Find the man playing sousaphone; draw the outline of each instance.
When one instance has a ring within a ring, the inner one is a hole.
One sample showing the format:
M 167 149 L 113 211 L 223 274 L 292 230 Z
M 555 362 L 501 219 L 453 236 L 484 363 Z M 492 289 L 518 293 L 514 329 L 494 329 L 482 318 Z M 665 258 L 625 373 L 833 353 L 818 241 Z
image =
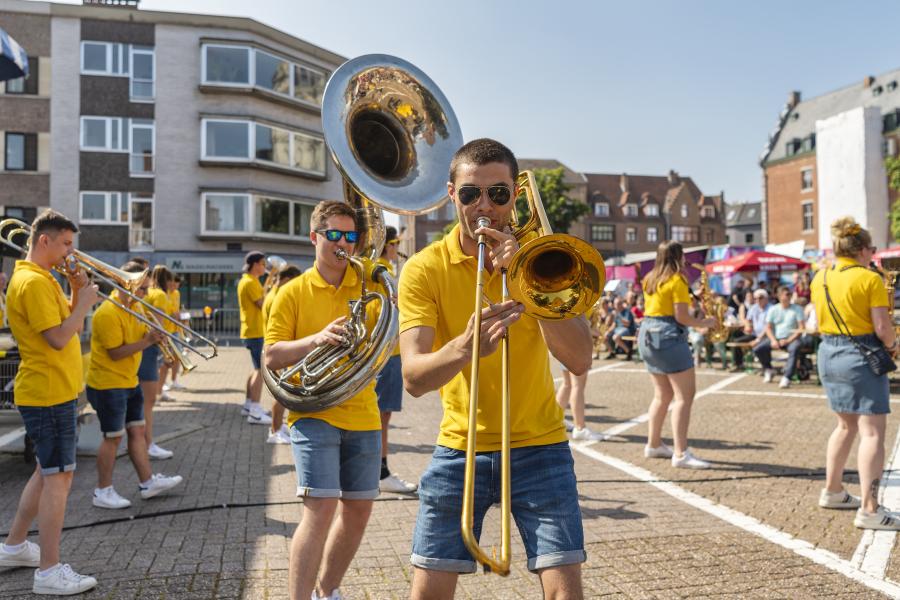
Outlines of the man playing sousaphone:
M 373 499 L 378 496 L 381 454 L 381 422 L 372 379 L 358 394 L 329 409 L 310 413 L 289 412 L 288 419 L 298 481 L 297 495 L 304 498 L 303 515 L 291 542 L 289 566 L 289 587 L 291 600 L 339 597 L 337 589 L 359 546 L 373 506 Z M 315 248 L 315 263 L 311 268 L 282 287 L 274 300 L 265 333 L 265 367 L 271 371 L 297 364 L 317 347 L 325 345 L 339 346 L 344 339 L 348 303 L 361 297 L 362 282 L 353 268 L 335 253 L 340 249 L 352 256 L 360 235 L 354 209 L 344 202 L 325 201 L 318 203 L 311 216 L 310 238 Z
M 491 247 L 485 280 L 485 296 L 495 301 L 502 298 L 500 271 L 508 266 L 519 245 L 508 229 L 516 192 L 517 162 L 511 151 L 499 142 L 480 138 L 458 149 L 451 163 L 448 191 L 459 216 L 459 223 L 447 236 L 410 258 L 401 275 L 399 295 L 401 347 L 405 388 L 415 397 L 440 388 L 444 413 L 432 462 L 420 480 L 420 504 L 410 560 L 415 567 L 411 597 L 418 599 L 452 598 L 459 573 L 473 573 L 477 566 L 464 544 L 460 530 L 470 385 L 478 385 L 482 405 L 478 413 L 475 501 L 475 531 L 479 533 L 486 510 L 498 500 L 500 461 L 500 340 L 508 330 L 510 335 L 510 362 L 513 366 L 510 393 L 512 407 L 511 440 L 512 513 L 522 534 L 530 570 L 538 574 L 546 597 L 581 598 L 581 564 L 586 558 L 573 459 L 567 441 L 562 411 L 556 402 L 549 364 L 550 353 L 575 374 L 585 373 L 590 365 L 592 342 L 586 318 L 542 322 L 523 313 L 523 305 L 510 300 L 484 308 L 475 306 L 472 294 L 476 284 L 477 237 L 483 233 Z M 469 381 L 475 309 L 482 309 L 480 361 L 485 375 L 477 382 Z M 481 216 L 490 219 L 490 227 L 480 228 L 475 224 Z

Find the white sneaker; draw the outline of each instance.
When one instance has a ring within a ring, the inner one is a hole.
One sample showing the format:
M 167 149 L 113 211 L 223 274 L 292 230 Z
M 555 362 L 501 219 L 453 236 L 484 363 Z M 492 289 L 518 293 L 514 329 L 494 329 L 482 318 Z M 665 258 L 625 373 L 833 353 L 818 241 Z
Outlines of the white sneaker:
M 152 459 L 163 460 L 172 458 L 174 454 L 172 451 L 159 447 L 154 441 L 148 448 L 148 454 Z
M 173 388 L 170 384 L 166 383 L 162 385 L 162 391 L 165 392 L 171 391 Z
M 165 492 L 175 487 L 181 483 L 183 479 L 180 475 L 170 476 L 165 476 L 161 474 L 153 474 L 147 485 L 139 485 L 141 497 L 144 499 L 149 499 Z
M 280 429 L 280 431 L 289 441 L 291 436 L 290 432 L 290 428 L 287 425 L 286 423 L 283 423 Z
M 177 399 L 170 395 L 165 391 L 163 391 L 160 396 L 160 400 L 166 402 L 172 402 L 177 401 L 175 400 Z
M 339 589 L 335 589 L 329 594 L 325 596 L 319 596 L 314 588 L 311 596 L 311 600 L 343 600 L 343 597 L 340 593 Z
M 601 440 L 605 438 L 602 435 L 594 433 L 588 427 L 582 428 L 574 427 L 571 433 L 572 440 Z
M 183 391 L 187 389 L 184 385 L 177 381 L 173 381 L 170 386 L 170 389 L 176 391 Z
M 645 445 L 644 450 L 644 456 L 647 458 L 663 458 L 665 459 L 672 458 L 674 453 L 672 448 L 663 443 L 658 447 L 655 448 Z
M 280 428 L 278 431 L 274 432 L 269 431 L 266 442 L 269 444 L 291 444 L 291 440 L 289 435 L 285 435 L 284 431 Z
M 402 493 L 414 493 L 418 488 L 417 484 L 407 482 L 394 474 L 390 474 L 389 476 L 380 480 L 379 486 L 379 490 L 383 492 Z
M 49 574 L 43 576 L 39 575 L 39 570 L 35 570 L 32 592 L 36 594 L 57 595 L 74 595 L 94 588 L 98 583 L 94 577 L 78 575 L 67 563 L 53 568 Z
M 272 418 L 261 409 L 257 403 L 250 410 L 250 412 L 247 418 L 247 422 L 251 424 L 268 425 L 272 424 Z
M 845 490 L 838 492 L 831 493 L 826 489 L 822 489 L 819 498 L 818 505 L 823 508 L 836 509 L 858 509 L 861 505 L 861 498 L 852 495 Z
M 791 383 L 790 379 L 786 377 L 782 377 L 779 383 L 779 388 L 784 389 L 789 388 Z
M 568 418 L 564 418 L 564 424 L 567 432 L 568 431 L 572 431 L 574 428 L 574 423 L 569 419 Z
M 671 459 L 672 466 L 677 468 L 698 469 L 707 469 L 711 467 L 710 463 L 694 456 L 689 450 L 685 450 L 684 454 L 680 458 L 673 455 Z
M 120 496 L 115 490 L 113 485 L 103 489 L 95 488 L 93 495 L 92 502 L 93 506 L 108 509 L 122 509 L 127 508 L 132 505 L 130 501 Z
M 895 514 L 889 511 L 882 506 L 879 505 L 875 513 L 869 513 L 859 508 L 854 519 L 854 524 L 857 528 L 866 529 L 900 531 L 900 518 Z
M 39 567 L 40 563 L 40 549 L 39 545 L 26 540 L 16 551 L 11 551 L 6 544 L 0 544 L 0 567 Z
M 243 416 L 247 416 L 250 414 L 253 403 L 248 399 L 246 399 L 241 409 L 241 415 Z
M 763 381 L 765 383 L 769 383 L 772 381 L 774 374 L 772 370 L 767 368 L 764 372 Z

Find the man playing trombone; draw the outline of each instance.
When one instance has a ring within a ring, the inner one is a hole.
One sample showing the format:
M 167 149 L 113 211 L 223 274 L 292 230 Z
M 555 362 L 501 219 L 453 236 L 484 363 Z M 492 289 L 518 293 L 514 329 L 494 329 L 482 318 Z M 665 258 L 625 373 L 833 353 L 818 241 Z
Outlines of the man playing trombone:
M 523 314 L 524 306 L 513 301 L 501 302 L 501 270 L 507 268 L 519 244 L 508 231 L 511 211 L 515 209 L 517 162 L 511 151 L 496 141 L 479 138 L 458 150 L 451 163 L 448 189 L 460 222 L 447 236 L 410 258 L 402 272 L 399 291 L 400 333 L 405 388 L 415 397 L 440 388 L 444 412 L 436 447 L 429 467 L 420 480 L 420 504 L 410 560 L 415 567 L 411 596 L 416 599 L 452 599 L 459 573 L 475 572 L 476 564 L 463 542 L 460 530 L 470 385 L 478 385 L 480 400 L 477 421 L 474 528 L 477 537 L 486 510 L 498 501 L 501 421 L 500 356 L 496 349 L 508 331 L 512 372 L 510 376 L 512 512 L 524 540 L 529 569 L 539 575 L 546 597 L 581 598 L 581 565 L 586 559 L 576 481 L 561 410 L 556 402 L 548 355 L 552 354 L 575 375 L 586 372 L 590 365 L 592 342 L 587 321 L 582 317 L 558 321 L 542 321 Z M 491 247 L 484 287 L 490 306 L 476 307 L 470 293 L 476 287 L 477 236 L 484 235 Z M 474 310 L 482 310 L 480 359 L 483 371 L 492 375 L 472 383 L 468 369 L 473 354 Z M 491 226 L 479 229 L 476 221 L 486 216 Z
M 169 477 L 152 473 L 145 434 L 144 401 L 141 388 L 138 384 L 138 371 L 143 349 L 163 341 L 165 333 L 158 329 L 150 329 L 124 309 L 136 310 L 134 299 L 143 299 L 150 286 L 149 278 L 145 278 L 134 292 L 135 298 L 123 293 L 115 292 L 95 311 L 92 321 L 91 355 L 87 378 L 87 397 L 98 416 L 103 437 L 97 456 L 98 486 L 94 491 L 92 502 L 95 507 L 110 509 L 128 508 L 132 503 L 118 494 L 111 483 L 118 447 L 127 430 L 129 456 L 138 476 L 140 494 L 143 499 L 148 499 L 164 492 L 181 483 L 181 476 Z M 128 263 L 121 268 L 125 273 L 141 273 L 146 270 L 138 263 Z

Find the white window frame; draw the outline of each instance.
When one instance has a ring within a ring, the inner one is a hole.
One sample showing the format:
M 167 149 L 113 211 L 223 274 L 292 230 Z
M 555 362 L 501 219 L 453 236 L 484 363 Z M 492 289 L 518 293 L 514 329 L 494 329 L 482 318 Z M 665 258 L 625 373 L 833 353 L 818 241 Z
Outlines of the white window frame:
M 609 202 L 594 202 L 593 216 L 600 218 L 609 217 Z
M 634 203 L 626 203 L 624 207 L 623 213 L 625 217 L 633 218 L 638 216 L 639 212 L 638 205 Z
M 647 242 L 659 242 L 659 232 L 657 227 L 652 226 L 647 228 L 647 234 L 646 236 Z M 653 235 L 651 237 L 651 231 Z
M 200 205 L 201 215 L 201 234 L 205 236 L 228 237 L 243 236 L 250 237 L 254 228 L 252 221 L 254 216 L 253 203 L 253 195 L 239 192 L 218 191 L 216 192 L 205 192 L 201 193 L 201 201 Z M 210 196 L 221 196 L 242 197 L 246 199 L 244 210 L 244 215 L 245 229 L 238 231 L 228 231 L 208 230 L 206 220 L 206 207 L 207 201 Z
M 201 79 L 202 85 L 249 89 L 255 89 L 265 93 L 288 99 L 299 104 L 315 107 L 321 107 L 321 102 L 318 103 L 299 98 L 295 95 L 297 83 L 296 78 L 296 69 L 301 68 L 319 74 L 327 81 L 328 75 L 326 71 L 291 59 L 291 58 L 251 46 L 240 44 L 214 43 L 203 43 L 201 49 Z M 225 48 L 246 50 L 248 54 L 248 83 L 213 81 L 209 80 L 207 71 L 208 55 L 208 48 Z M 273 90 L 256 84 L 256 53 L 262 53 L 289 64 L 289 89 L 287 93 Z
M 689 210 L 687 204 L 682 203 L 680 208 L 680 212 L 681 218 L 688 218 L 689 214 Z
M 700 216 L 703 218 L 715 218 L 715 207 L 707 205 L 700 208 Z
M 109 76 L 116 77 L 130 77 L 131 65 L 131 57 L 129 51 L 130 45 L 119 43 L 90 40 L 82 40 L 80 46 L 80 73 L 84 75 Z M 103 71 L 84 68 L 85 44 L 98 45 L 102 45 L 106 47 L 106 67 Z M 113 53 L 118 53 L 119 65 L 119 71 L 113 71 Z M 124 61 L 123 58 L 127 55 L 129 59 L 128 70 L 123 70 Z
M 801 202 L 801 221 L 802 233 L 813 233 L 815 226 L 815 219 L 814 204 L 812 200 Z M 810 214 L 811 228 L 805 228 L 806 207 L 810 207 Z
M 155 248 L 155 223 L 156 219 L 155 194 L 133 193 L 128 193 L 128 209 L 127 224 L 129 228 L 129 250 L 133 252 L 149 250 Z M 132 209 L 135 198 L 139 202 L 147 202 L 151 204 L 151 242 L 149 246 L 132 246 L 131 241 Z
M 202 192 L 200 205 L 201 211 L 201 236 L 232 238 L 238 237 L 253 238 L 261 238 L 288 241 L 309 241 L 309 234 L 294 234 L 295 228 L 295 205 L 299 204 L 313 208 L 317 201 L 281 197 L 275 194 L 248 194 L 244 192 L 214 191 L 216 192 Z M 206 220 L 206 206 L 209 196 L 218 196 L 241 197 L 246 198 L 244 217 L 246 228 L 239 231 L 226 231 L 208 230 Z M 256 216 L 256 205 L 261 200 L 274 200 L 288 203 L 289 218 L 288 225 L 289 234 L 270 233 L 257 231 Z
M 270 166 L 303 174 L 321 177 L 327 176 L 327 152 L 323 164 L 323 171 L 317 171 L 295 167 L 294 136 L 302 136 L 316 140 L 322 143 L 324 148 L 324 137 L 307 132 L 289 129 L 268 123 L 248 119 L 212 117 L 201 119 L 201 146 L 200 161 L 243 163 Z M 211 122 L 243 123 L 248 129 L 248 145 L 246 157 L 222 157 L 209 155 L 207 149 L 207 125 Z M 290 137 L 289 146 L 289 164 L 284 164 L 255 157 L 256 141 L 256 125 L 259 125 L 288 133 Z
M 811 167 L 801 168 L 801 192 L 807 192 L 815 190 L 815 181 L 812 175 L 813 168 Z M 806 172 L 810 173 L 810 184 L 808 187 L 804 187 L 804 173 L 808 173 Z
M 80 224 L 91 225 L 110 225 L 119 226 L 121 225 L 130 226 L 130 194 L 126 192 L 92 191 L 87 190 L 79 192 L 79 208 L 78 212 Z M 85 195 L 100 195 L 104 196 L 105 202 L 105 215 L 103 219 L 86 219 L 82 217 L 84 198 Z M 111 214 L 112 194 L 118 194 L 120 204 L 123 200 L 128 203 L 127 216 L 125 221 L 116 220 L 112 218 Z
M 131 102 L 142 103 L 153 103 L 155 100 L 155 85 L 156 71 L 155 48 L 144 47 L 131 45 L 129 55 L 129 94 Z M 150 55 L 152 67 L 152 76 L 151 80 L 139 79 L 134 78 L 134 58 L 135 54 Z M 140 83 L 150 83 L 151 87 L 151 95 L 148 97 L 138 97 L 133 95 L 133 86 L 136 81 Z
M 626 227 L 625 232 L 625 243 L 638 243 L 638 231 L 637 227 Z
M 155 176 L 155 168 L 156 164 L 155 157 L 156 144 L 155 125 L 155 120 L 149 120 L 151 123 L 135 123 L 143 119 L 129 119 L 128 135 L 129 147 L 128 151 L 129 155 L 129 172 L 131 177 L 136 178 L 151 178 Z M 147 128 L 151 129 L 152 151 L 149 155 L 152 162 L 152 168 L 149 172 L 137 171 L 131 171 L 132 159 L 136 156 L 147 156 L 144 154 L 135 154 L 133 139 L 135 129 L 145 129 Z
M 644 216 L 655 217 L 659 216 L 659 205 L 654 202 L 649 202 L 644 208 Z
M 87 152 L 99 152 L 130 153 L 130 133 L 125 132 L 126 119 L 117 117 L 108 117 L 85 115 L 81 115 L 79 125 L 80 125 L 79 136 L 79 150 Z M 85 120 L 100 120 L 105 121 L 105 145 L 101 147 L 85 145 Z M 112 131 L 112 121 L 118 121 L 118 133 L 117 140 L 119 148 L 113 148 Z M 126 147 L 125 142 L 128 142 Z

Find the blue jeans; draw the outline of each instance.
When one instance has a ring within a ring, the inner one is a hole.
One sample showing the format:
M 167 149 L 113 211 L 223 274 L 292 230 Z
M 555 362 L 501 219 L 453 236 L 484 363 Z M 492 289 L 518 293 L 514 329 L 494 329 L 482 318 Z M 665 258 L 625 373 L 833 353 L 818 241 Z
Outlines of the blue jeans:
M 583 539 L 583 531 L 572 454 L 567 442 L 555 444 L 511 449 L 511 481 L 512 513 L 526 549 L 529 570 L 534 571 L 550 567 L 581 563 L 586 560 Z M 465 461 L 465 452 L 437 445 L 428 468 L 420 479 L 419 494 L 420 502 L 413 542 L 411 563 L 418 567 L 433 570 L 463 573 L 475 572 L 476 564 L 463 543 L 460 527 Z M 500 451 L 476 454 L 474 528 L 475 538 L 480 538 L 483 519 L 490 506 L 500 502 Z
M 62 472 L 75 471 L 76 465 L 77 428 L 76 399 L 49 407 L 17 406 L 22 418 L 28 437 L 33 441 L 37 460 L 43 476 L 50 475 Z
M 261 366 L 261 355 L 264 344 L 264 338 L 260 337 L 258 338 L 243 338 L 242 341 L 245 347 L 249 350 L 254 369 L 259 370 Z
M 788 357 L 784 370 L 784 377 L 790 379 L 793 375 L 796 368 L 797 357 L 802 345 L 800 337 L 787 345 Z M 772 348 L 770 340 L 766 338 L 753 348 L 755 354 L 764 368 L 768 370 L 772 368 L 771 358 Z
M 357 499 L 375 499 L 379 493 L 381 454 L 381 431 L 351 431 L 338 428 L 320 419 L 302 418 L 294 422 L 291 428 L 292 447 L 298 479 L 297 496 L 305 497 Z
M 129 389 L 108 389 L 100 390 L 87 386 L 86 390 L 89 403 L 97 413 L 101 431 L 105 438 L 122 437 L 127 428 L 145 425 L 142 392 L 140 386 Z
M 140 382 L 155 382 L 159 380 L 159 375 L 161 352 L 158 345 L 154 344 L 146 348 L 142 352 L 142 357 L 138 372 L 138 378 Z
M 389 358 L 381 372 L 377 375 L 375 391 L 377 396 L 378 404 L 380 412 L 400 412 L 402 408 L 403 382 L 402 375 L 402 366 L 401 357 L 398 355 Z

